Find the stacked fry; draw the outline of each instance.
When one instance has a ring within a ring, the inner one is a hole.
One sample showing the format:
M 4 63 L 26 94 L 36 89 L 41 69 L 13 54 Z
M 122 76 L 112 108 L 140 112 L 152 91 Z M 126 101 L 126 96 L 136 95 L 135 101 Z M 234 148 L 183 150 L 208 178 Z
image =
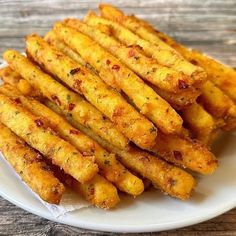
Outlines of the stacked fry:
M 218 165 L 217 159 L 210 151 L 210 146 L 221 130 L 229 131 L 236 127 L 236 71 L 219 63 L 199 52 L 188 49 L 163 33 L 159 32 L 146 22 L 133 16 L 127 16 L 120 10 L 110 5 L 99 5 L 101 16 L 90 11 L 83 20 L 75 19 L 67 19 L 54 25 L 53 29 L 42 38 L 35 33 L 26 37 L 26 57 L 14 50 L 8 50 L 2 55 L 9 65 L 0 71 L 0 76 L 5 83 L 0 87 L 0 148 L 6 159 L 26 183 L 44 200 L 58 205 L 66 187 L 71 188 L 97 207 L 108 209 L 115 207 L 120 202 L 119 191 L 135 197 L 141 195 L 150 183 L 164 193 L 182 200 L 188 200 L 197 182 L 188 170 L 205 175 L 214 173 Z

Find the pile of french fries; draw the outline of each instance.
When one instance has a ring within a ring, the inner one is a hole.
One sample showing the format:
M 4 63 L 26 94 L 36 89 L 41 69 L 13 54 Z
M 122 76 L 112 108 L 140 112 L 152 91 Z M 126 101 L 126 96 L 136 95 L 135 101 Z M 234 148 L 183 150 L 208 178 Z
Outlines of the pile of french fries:
M 188 200 L 196 185 L 196 180 L 188 170 L 205 175 L 214 173 L 219 163 L 209 147 L 221 130 L 230 131 L 236 127 L 236 71 L 216 61 L 197 51 L 189 49 L 135 16 L 128 16 L 112 5 L 100 4 L 100 15 L 90 11 L 83 20 L 75 19 L 67 19 L 54 25 L 53 29 L 42 38 L 36 34 L 28 35 L 26 39 L 26 56 L 14 50 L 6 50 L 3 56 L 8 66 L 0 70 L 0 75 L 4 83 L 0 88 L 0 149 L 6 159 L 14 168 L 26 184 L 45 201 L 54 204 L 59 204 L 66 187 L 71 188 L 97 207 L 107 209 L 115 207 L 120 202 L 119 191 L 135 197 L 141 195 L 150 185 L 173 197 L 183 200 Z

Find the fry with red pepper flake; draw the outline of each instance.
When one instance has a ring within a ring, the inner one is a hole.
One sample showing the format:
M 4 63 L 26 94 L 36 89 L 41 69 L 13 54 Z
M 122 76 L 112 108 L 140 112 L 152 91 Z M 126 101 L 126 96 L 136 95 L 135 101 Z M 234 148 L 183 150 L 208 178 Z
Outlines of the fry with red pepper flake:
M 65 55 L 50 45 L 37 35 L 32 35 L 27 37 L 26 44 L 28 54 L 39 64 L 44 66 L 45 69 L 59 78 L 71 88 L 76 91 L 83 94 L 88 101 L 109 118 L 124 135 L 140 147 L 149 149 L 153 145 L 157 132 L 150 133 L 149 130 L 155 125 L 139 113 L 119 94 L 115 91 L 110 89 L 99 77 L 93 74 L 85 67 Z M 70 39 L 67 41 L 71 41 L 77 42 L 76 37 L 72 37 L 68 34 L 70 27 L 60 28 L 61 24 L 54 27 L 61 32 L 61 36 L 65 39 Z M 70 74 L 70 71 L 76 68 L 80 68 L 79 72 L 73 75 Z M 76 86 L 79 81 L 79 87 Z
M 140 78 L 132 71 L 123 64 L 118 59 L 103 48 L 98 44 L 97 44 L 91 39 L 82 34 L 76 34 L 78 42 L 74 47 L 84 60 L 88 62 L 93 67 L 94 67 L 102 79 L 109 85 L 119 90 L 122 90 L 133 102 L 143 115 L 144 115 L 148 118 L 159 128 L 165 133 L 178 133 L 180 130 L 182 125 L 182 121 L 180 117 L 168 103 L 164 100 Z M 70 19 L 65 22 L 69 25 L 90 36 L 94 36 L 91 32 L 95 32 L 96 30 L 77 20 Z M 96 34 L 94 38 L 92 39 L 100 38 L 104 42 L 103 38 Z M 75 34 L 75 30 L 69 29 L 71 34 Z M 91 52 L 96 52 L 91 56 Z M 169 110 L 168 114 L 164 111 Z
M 90 127 L 97 134 L 113 144 L 113 145 L 121 148 L 125 148 L 128 142 L 127 138 L 126 138 L 115 128 L 113 123 L 108 119 L 103 119 L 103 114 L 94 107 L 84 99 L 80 96 L 69 90 L 51 77 L 43 72 L 35 65 L 22 55 L 14 50 L 9 50 L 4 53 L 4 59 L 9 63 L 10 67 L 16 71 L 26 80 L 32 85 L 35 90 L 39 90 L 42 94 L 53 102 L 60 106 L 61 110 L 62 109 L 68 110 L 73 118 L 83 125 Z M 73 109 L 71 104 L 74 104 Z
M 186 60 L 176 51 L 172 48 L 167 45 L 159 44 L 159 46 L 144 39 L 143 39 L 121 24 L 117 23 L 117 19 L 112 15 L 110 13 L 111 7 L 108 11 L 107 5 L 102 5 L 102 3 L 99 7 L 102 17 L 96 16 L 95 12 L 91 14 L 89 13 L 85 18 L 91 18 L 98 23 L 106 25 L 110 27 L 112 31 L 114 37 L 124 44 L 128 46 L 132 45 L 136 45 L 140 46 L 145 54 L 149 57 L 153 58 L 160 64 L 165 66 L 170 67 L 190 77 L 191 79 L 191 85 L 199 87 L 206 79 L 206 74 L 204 70 L 200 67 L 196 66 L 192 64 Z
M 205 175 L 213 173 L 216 169 L 218 165 L 217 159 L 215 157 L 208 149 L 207 147 L 197 140 L 193 140 L 189 138 L 185 137 L 179 137 L 175 135 L 164 135 L 161 134 L 157 137 L 156 144 L 152 150 L 152 152 L 156 154 L 169 162 L 173 163 L 184 168 L 187 168 L 194 171 Z
M 196 184 L 196 182 L 192 175 L 181 169 L 168 163 L 160 158 L 154 156 L 149 153 L 145 152 L 138 148 L 130 146 L 128 150 L 122 150 L 115 147 L 98 136 L 94 134 L 92 130 L 82 126 L 65 113 L 59 110 L 59 113 L 63 113 L 68 121 L 83 132 L 98 142 L 102 146 L 108 150 L 114 152 L 118 156 L 120 161 L 128 168 L 132 170 L 137 173 L 143 177 L 148 179 L 152 182 L 154 186 L 160 189 L 165 193 L 169 194 L 170 196 L 185 200 L 189 199 L 192 192 Z
M 31 148 L 21 139 L 17 136 L 8 128 L 1 123 L 0 124 L 0 130 L 1 128 L 0 137 L 0 149 L 4 156 L 4 157 L 15 170 L 26 184 L 45 201 L 52 204 L 59 204 L 60 201 L 65 189 L 62 183 L 55 177 L 46 164 L 43 160 L 42 156 Z
M 32 99 L 19 95 L 18 96 L 19 92 L 13 87 L 9 85 L 0 86 L 0 92 L 7 96 L 19 99 L 22 105 L 35 115 L 41 117 L 48 122 L 49 125 L 64 139 L 69 142 L 79 150 L 82 154 L 87 156 L 94 155 L 95 157 L 95 161 L 98 165 L 100 173 L 111 182 L 115 184 L 120 190 L 129 194 L 136 196 L 142 193 L 144 189 L 143 184 L 141 179 L 130 173 L 116 158 L 114 154 L 108 152 L 90 138 L 81 132 L 70 125 L 67 121 L 47 107 L 41 103 L 36 100 Z
M 92 179 L 97 172 L 98 168 L 94 161 L 94 156 L 85 157 L 80 154 L 74 146 L 55 135 L 53 132 L 40 121 L 40 123 L 38 119 L 40 119 L 29 112 L 20 105 L 15 103 L 14 100 L 0 93 L 0 121 L 9 128 L 20 137 L 25 140 L 28 144 L 40 152 L 53 162 L 56 165 L 61 167 L 64 171 L 72 176 L 77 180 L 83 183 Z

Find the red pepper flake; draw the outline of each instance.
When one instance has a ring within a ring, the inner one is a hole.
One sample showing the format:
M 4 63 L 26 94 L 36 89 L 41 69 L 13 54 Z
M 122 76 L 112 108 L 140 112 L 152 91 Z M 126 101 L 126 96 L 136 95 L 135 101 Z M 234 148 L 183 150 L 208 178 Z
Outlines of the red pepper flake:
M 80 132 L 77 130 L 70 130 L 70 134 L 73 134 L 78 135 Z
M 81 90 L 81 85 L 82 81 L 80 80 L 75 80 L 74 85 L 73 84 L 74 89 L 79 90 Z
M 83 154 L 81 155 L 86 156 L 91 156 L 91 153 L 85 151 L 81 153 Z
M 170 178 L 167 180 L 168 186 L 169 184 L 171 188 L 172 187 L 176 184 L 176 180 L 172 179 L 174 178 Z
M 174 156 L 176 160 L 181 160 L 182 161 L 183 160 L 182 155 L 183 154 L 179 151 L 173 151 Z
M 119 65 L 113 65 L 112 68 L 114 70 L 119 71 L 120 67 Z
M 146 162 L 150 162 L 150 160 L 148 156 L 143 156 L 139 159 L 142 161 Z
M 108 58 L 106 61 L 107 66 L 108 64 L 109 66 L 111 62 Z
M 69 111 L 72 111 L 74 109 L 75 105 L 76 104 L 70 103 L 69 106 Z
M 135 51 L 132 49 L 130 49 L 128 53 L 128 57 L 132 57 L 135 56 Z
M 37 126 L 38 127 L 42 127 L 43 125 L 43 124 L 42 120 L 38 119 L 36 120 L 35 121 L 35 122 Z
M 194 59 L 193 58 L 190 62 L 195 65 L 198 65 L 198 62 Z
M 61 106 L 61 103 L 59 99 L 56 95 L 52 95 L 51 98 L 58 106 Z
M 180 89 L 185 89 L 189 87 L 187 83 L 183 80 L 179 80 L 178 83 L 179 90 Z
M 79 72 L 80 72 L 80 68 L 75 68 L 74 70 L 73 68 L 70 72 L 71 75 L 73 75 Z
M 20 98 L 16 98 L 15 100 L 14 98 L 15 103 L 17 104 L 21 104 L 21 102 Z

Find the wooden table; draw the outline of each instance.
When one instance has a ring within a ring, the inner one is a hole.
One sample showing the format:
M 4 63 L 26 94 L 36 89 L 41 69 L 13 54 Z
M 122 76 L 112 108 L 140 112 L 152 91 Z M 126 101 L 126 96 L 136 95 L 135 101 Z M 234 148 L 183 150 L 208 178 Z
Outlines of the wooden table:
M 145 0 L 141 1 L 129 0 L 115 0 L 115 4 L 130 13 L 135 13 L 139 16 L 145 18 L 162 30 L 168 33 L 180 41 L 192 47 L 197 48 L 230 65 L 236 67 L 236 0 L 175 0 Z M 22 0 L 0 0 L 0 53 L 9 48 L 14 48 L 22 51 L 24 47 L 24 36 L 32 32 L 36 32 L 42 35 L 50 28 L 55 21 L 68 17 L 82 17 L 90 9 L 96 9 L 97 5 L 99 1 L 92 0 L 88 1 L 71 1 L 53 0 L 49 1 L 43 0 L 38 1 L 32 0 L 20 1 Z M 75 228 L 48 221 L 24 211 L 1 198 L 0 199 L 0 235 L 76 235 L 80 234 L 87 235 L 105 235 L 102 233 Z M 236 235 L 236 208 L 227 213 L 210 221 L 182 229 L 156 234 L 160 235 Z

